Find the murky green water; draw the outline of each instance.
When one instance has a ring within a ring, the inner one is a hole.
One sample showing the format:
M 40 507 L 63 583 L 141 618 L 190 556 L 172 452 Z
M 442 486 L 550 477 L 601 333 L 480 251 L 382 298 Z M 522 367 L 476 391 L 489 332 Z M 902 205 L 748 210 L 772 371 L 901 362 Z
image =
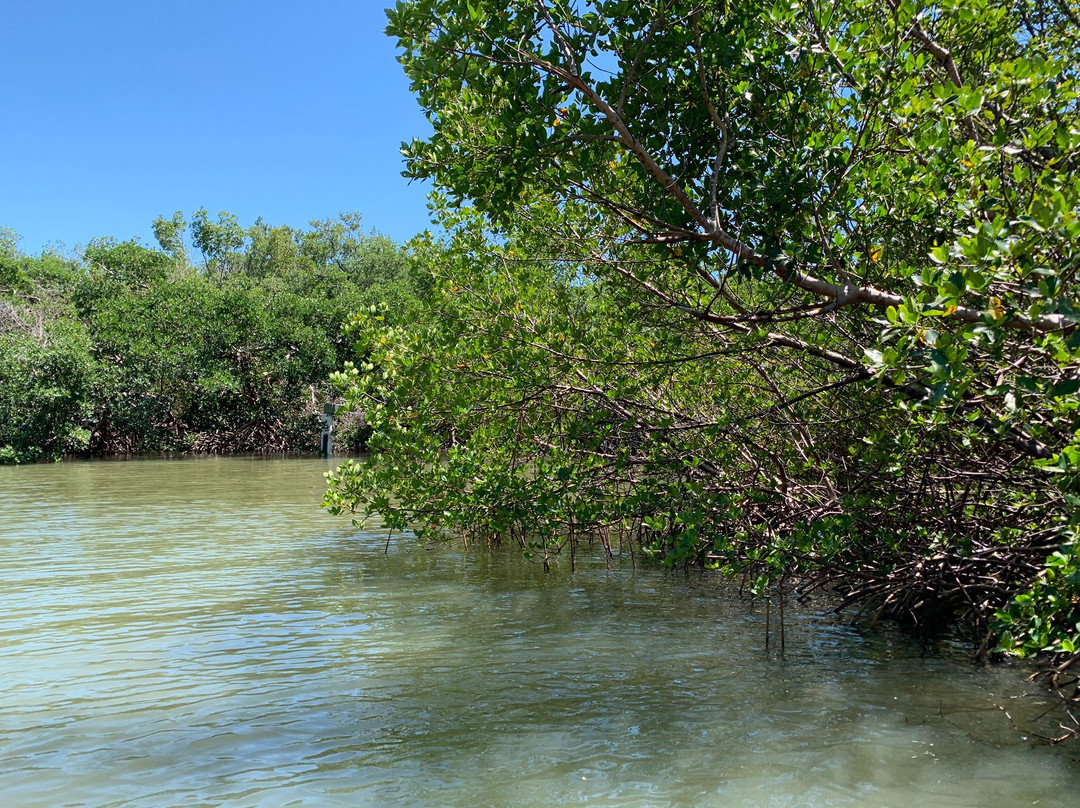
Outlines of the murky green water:
M 85 463 L 0 469 L 0 804 L 7 806 L 468 806 L 1072 806 L 1080 792 L 1080 751 L 1035 747 L 1012 728 L 1005 711 L 1022 723 L 1046 709 L 1039 690 L 1022 687 L 1013 669 L 978 669 L 918 654 L 920 648 L 889 632 L 863 636 L 826 615 L 789 615 L 787 653 L 764 652 L 763 613 L 724 596 L 714 582 L 597 563 L 547 575 L 512 551 L 490 555 L 395 541 L 384 556 L 385 535 L 363 534 L 318 510 L 323 461 L 219 459 Z

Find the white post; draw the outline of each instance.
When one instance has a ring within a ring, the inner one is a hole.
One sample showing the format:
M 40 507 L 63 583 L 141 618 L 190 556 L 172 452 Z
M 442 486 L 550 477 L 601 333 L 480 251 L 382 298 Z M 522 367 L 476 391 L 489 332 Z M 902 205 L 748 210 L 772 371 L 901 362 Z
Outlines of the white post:
M 331 403 L 326 403 L 323 408 L 322 421 L 323 425 L 321 437 L 321 454 L 327 457 L 333 456 L 333 421 L 336 410 L 336 406 Z

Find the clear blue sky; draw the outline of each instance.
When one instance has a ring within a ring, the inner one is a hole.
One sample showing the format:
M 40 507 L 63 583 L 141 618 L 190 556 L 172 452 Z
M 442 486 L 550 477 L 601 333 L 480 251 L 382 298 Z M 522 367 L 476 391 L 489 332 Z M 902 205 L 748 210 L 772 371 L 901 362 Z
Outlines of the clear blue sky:
M 269 223 L 297 226 L 352 210 L 363 214 L 365 225 L 402 241 L 427 227 L 426 186 L 401 178 L 400 142 L 430 132 L 395 58 L 394 42 L 384 35 L 384 3 L 379 0 L 272 0 L 159 2 L 148 0 L 2 0 L 0 10 L 0 224 L 21 234 L 20 249 L 32 255 L 51 243 L 71 250 L 95 237 L 138 238 L 152 245 L 151 221 L 162 213 L 229 210 L 247 227 L 260 215 Z

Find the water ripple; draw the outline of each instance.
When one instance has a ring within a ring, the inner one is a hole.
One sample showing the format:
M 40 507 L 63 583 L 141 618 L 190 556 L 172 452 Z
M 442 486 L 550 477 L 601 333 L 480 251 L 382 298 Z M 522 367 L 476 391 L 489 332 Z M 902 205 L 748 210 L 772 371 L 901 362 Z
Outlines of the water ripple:
M 1037 690 L 1022 691 L 1014 671 L 971 668 L 931 656 L 889 631 L 864 636 L 822 613 L 791 611 L 786 652 L 764 651 L 763 615 L 713 582 L 585 560 L 575 576 L 560 568 L 551 576 L 513 552 L 468 554 L 396 541 L 384 555 L 385 535 L 358 532 L 317 510 L 325 462 L 312 460 L 207 459 L 0 468 L 0 789 L 7 805 L 75 807 L 423 805 L 455 806 L 962 805 L 1066 804 L 1080 785 L 1080 771 L 1065 755 L 1024 744 L 1002 716 L 1003 704 L 1016 717 L 1041 711 Z

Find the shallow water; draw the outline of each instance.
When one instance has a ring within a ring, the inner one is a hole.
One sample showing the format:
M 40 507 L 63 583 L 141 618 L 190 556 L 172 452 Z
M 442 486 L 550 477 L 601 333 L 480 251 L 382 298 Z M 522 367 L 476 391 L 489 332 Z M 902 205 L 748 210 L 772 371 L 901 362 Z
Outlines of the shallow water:
M 859 633 L 826 613 L 789 613 L 785 653 L 764 649 L 764 613 L 732 597 L 715 581 L 586 560 L 574 575 L 558 564 L 549 575 L 514 551 L 469 553 L 395 538 L 384 555 L 385 534 L 361 531 L 318 510 L 326 461 L 232 458 L 78 463 L 0 469 L 0 792 L 4 806 L 501 806 L 966 806 L 1071 805 L 1080 791 L 1080 750 L 1041 747 L 1017 730 L 1054 732 L 1053 715 L 1031 724 L 1051 704 L 1012 667 L 975 667 L 928 654 L 894 631 Z

